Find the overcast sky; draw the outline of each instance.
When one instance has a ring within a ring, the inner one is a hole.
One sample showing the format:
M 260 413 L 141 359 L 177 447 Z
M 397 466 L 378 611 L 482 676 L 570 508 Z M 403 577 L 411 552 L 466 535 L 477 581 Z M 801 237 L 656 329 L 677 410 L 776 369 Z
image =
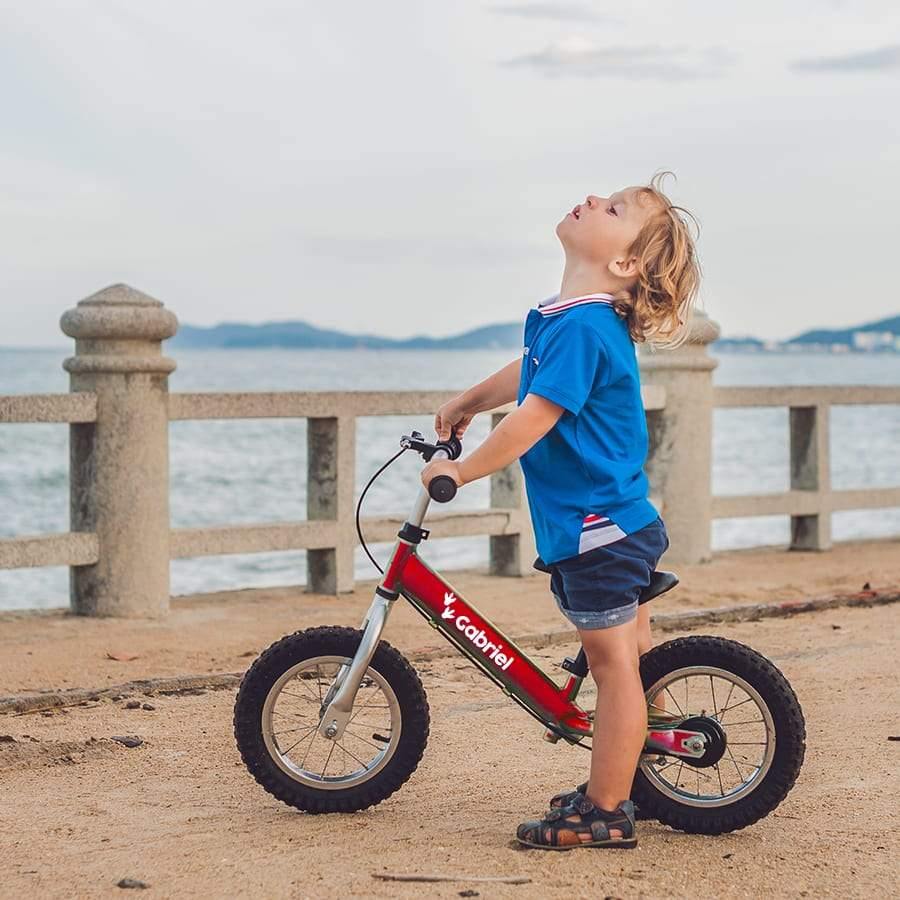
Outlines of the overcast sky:
M 588 192 L 603 195 L 669 167 L 679 176 L 672 195 L 700 218 L 705 307 L 729 335 L 789 336 L 808 327 L 852 324 L 900 312 L 897 266 L 900 246 L 900 5 L 886 0 L 620 2 L 303 2 L 299 0 L 118 0 L 0 0 L 0 304 L 0 345 L 59 344 L 58 316 L 67 306 L 106 284 L 122 280 L 156 296 L 190 324 L 298 318 L 322 326 L 399 336 L 455 333 L 487 323 L 514 320 L 558 286 L 562 258 L 553 231 L 558 219 Z

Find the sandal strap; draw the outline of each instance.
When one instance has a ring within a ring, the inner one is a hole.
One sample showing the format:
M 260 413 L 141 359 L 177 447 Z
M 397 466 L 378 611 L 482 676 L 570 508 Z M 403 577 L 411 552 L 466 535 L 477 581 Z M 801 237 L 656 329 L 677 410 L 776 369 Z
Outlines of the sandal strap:
M 550 803 L 552 808 L 568 806 L 572 803 L 577 794 L 586 794 L 588 786 L 587 782 L 579 785 L 573 790 L 558 793 L 551 798 Z
M 615 830 L 620 832 L 622 838 L 634 838 L 636 824 L 635 823 L 634 804 L 629 800 L 623 802 L 616 810 L 607 811 L 594 806 L 591 824 L 592 834 L 595 840 L 612 840 L 610 832 Z

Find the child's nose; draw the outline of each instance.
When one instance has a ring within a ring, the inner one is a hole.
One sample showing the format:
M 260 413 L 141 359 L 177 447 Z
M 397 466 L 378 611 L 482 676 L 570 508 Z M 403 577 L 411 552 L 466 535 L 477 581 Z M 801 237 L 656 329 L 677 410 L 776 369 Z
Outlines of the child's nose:
M 603 202 L 602 198 L 595 195 L 587 195 L 586 202 L 589 208 L 599 205 Z

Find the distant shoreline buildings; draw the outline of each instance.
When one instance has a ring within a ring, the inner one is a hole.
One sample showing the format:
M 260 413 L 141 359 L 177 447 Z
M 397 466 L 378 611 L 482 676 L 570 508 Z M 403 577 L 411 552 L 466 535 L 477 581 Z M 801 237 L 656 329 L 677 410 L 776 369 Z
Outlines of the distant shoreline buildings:
M 828 331 L 822 330 L 811 331 L 786 341 L 761 340 L 753 337 L 735 338 L 721 338 L 712 345 L 715 351 L 724 352 L 757 353 L 773 352 L 784 353 L 824 352 L 829 353 L 900 353 L 900 316 L 854 329 Z
M 752 354 L 757 353 L 798 353 L 868 354 L 875 353 L 900 353 L 900 336 L 889 333 L 866 333 L 855 336 L 852 343 L 801 343 L 770 341 L 762 341 L 754 339 L 720 339 L 710 346 L 714 352 L 742 353 Z

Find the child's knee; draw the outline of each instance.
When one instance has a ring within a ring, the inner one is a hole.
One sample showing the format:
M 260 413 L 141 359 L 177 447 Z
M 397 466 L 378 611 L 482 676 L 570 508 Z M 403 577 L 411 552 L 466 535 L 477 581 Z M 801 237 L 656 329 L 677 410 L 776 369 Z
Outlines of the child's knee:
M 589 654 L 588 659 L 589 666 L 592 676 L 597 684 L 613 682 L 634 677 L 639 677 L 639 659 L 633 644 L 630 651 L 626 648 L 618 648 L 612 652 Z

